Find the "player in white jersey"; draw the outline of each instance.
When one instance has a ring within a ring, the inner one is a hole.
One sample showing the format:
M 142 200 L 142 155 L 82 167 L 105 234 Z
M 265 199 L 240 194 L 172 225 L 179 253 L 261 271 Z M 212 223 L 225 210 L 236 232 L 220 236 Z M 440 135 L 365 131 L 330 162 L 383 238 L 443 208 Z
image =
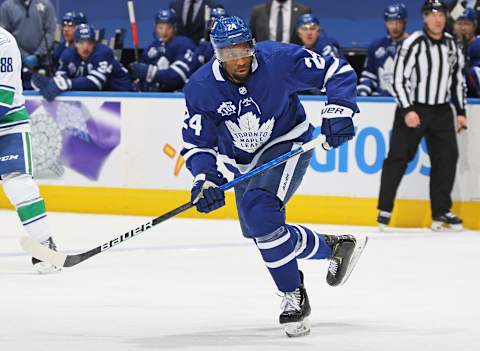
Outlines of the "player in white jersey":
M 20 52 L 15 38 L 6 30 L 0 27 L 0 178 L 3 183 L 3 189 L 6 195 L 16 210 L 23 226 L 30 236 L 44 245 L 55 250 L 55 245 L 51 236 L 47 221 L 44 200 L 40 195 L 38 186 L 33 179 L 29 116 L 24 104 L 26 98 L 22 95 L 21 68 L 22 63 Z M 49 273 L 60 269 L 47 263 L 32 257 L 32 263 L 39 273 Z

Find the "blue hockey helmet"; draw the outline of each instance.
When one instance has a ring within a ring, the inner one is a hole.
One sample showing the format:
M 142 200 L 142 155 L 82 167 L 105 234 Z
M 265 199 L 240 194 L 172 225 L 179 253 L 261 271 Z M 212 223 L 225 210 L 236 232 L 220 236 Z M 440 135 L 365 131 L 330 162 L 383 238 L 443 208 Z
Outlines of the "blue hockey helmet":
M 301 26 L 314 24 L 315 25 L 320 26 L 320 22 L 318 18 L 315 16 L 311 14 L 305 14 L 301 16 L 300 16 L 297 21 L 296 24 L 296 30 L 298 30 Z
M 255 42 L 251 31 L 242 19 L 236 16 L 228 16 L 217 19 L 213 24 L 210 35 L 210 40 L 214 48 L 216 58 L 221 62 L 237 59 L 244 57 L 253 56 L 255 52 Z M 248 42 L 248 46 L 240 48 L 229 48 L 229 47 Z M 223 50 L 228 48 L 228 50 Z
M 162 23 L 168 23 L 176 26 L 177 20 L 176 12 L 172 9 L 160 9 L 157 13 L 155 17 L 155 24 Z
M 224 8 L 220 7 L 215 7 L 217 8 L 212 8 L 210 15 L 210 18 L 213 19 L 217 19 L 221 17 L 225 17 L 229 15 L 228 14 L 226 10 Z
M 77 12 L 72 11 L 65 13 L 62 19 L 62 23 L 64 24 L 75 25 L 84 24 L 88 23 L 87 19 L 84 13 L 82 12 Z
M 384 15 L 384 19 L 385 21 L 394 20 L 407 20 L 408 16 L 408 13 L 405 4 L 401 3 L 396 3 L 390 5 L 385 8 Z
M 90 40 L 94 41 L 95 39 L 95 30 L 93 26 L 88 24 L 81 24 L 77 26 L 74 36 L 75 40 L 75 41 Z
M 235 45 L 246 42 L 249 42 L 253 40 L 253 36 L 248 27 L 242 19 L 236 16 L 229 16 L 220 18 L 214 23 L 210 37 L 211 37 L 211 41 L 214 48 L 222 48 Z
M 466 8 L 463 12 L 457 19 L 457 21 L 461 21 L 461 20 L 465 21 L 469 21 L 473 23 L 476 23 L 477 21 L 477 17 L 475 11 L 471 8 Z

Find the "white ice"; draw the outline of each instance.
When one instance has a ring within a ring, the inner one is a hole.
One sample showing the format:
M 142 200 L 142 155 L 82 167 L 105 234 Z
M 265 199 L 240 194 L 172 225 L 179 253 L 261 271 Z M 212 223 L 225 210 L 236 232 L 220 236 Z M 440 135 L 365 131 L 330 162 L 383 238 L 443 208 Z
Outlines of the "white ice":
M 470 231 L 454 234 L 439 234 L 424 230 L 400 230 L 393 233 L 380 234 L 373 228 L 312 225 L 321 232 L 371 234 L 371 240 L 346 286 L 333 288 L 325 283 L 327 261 L 301 261 L 312 306 L 311 335 L 289 340 L 277 322 L 280 299 L 255 247 L 242 237 L 236 221 L 220 221 L 172 219 L 114 249 L 55 275 L 43 276 L 33 273 L 29 258 L 20 249 L 18 242 L 21 229 L 14 212 L 0 210 L 0 351 L 110 351 L 139 350 L 316 350 L 421 351 L 480 350 L 480 233 Z M 58 245 L 64 252 L 79 252 L 94 247 L 147 220 L 140 217 L 84 215 L 50 213 L 51 224 Z

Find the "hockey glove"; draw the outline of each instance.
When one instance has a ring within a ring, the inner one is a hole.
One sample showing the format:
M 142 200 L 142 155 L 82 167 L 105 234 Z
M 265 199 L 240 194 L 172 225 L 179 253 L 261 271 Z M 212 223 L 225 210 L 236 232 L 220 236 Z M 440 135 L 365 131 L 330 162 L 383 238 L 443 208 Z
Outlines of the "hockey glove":
M 193 186 L 191 192 L 191 202 L 196 205 L 197 211 L 204 213 L 208 213 L 217 209 L 225 205 L 225 192 L 218 187 L 228 182 L 227 180 L 218 170 L 204 174 L 199 174 L 195 177 Z
M 371 92 L 370 88 L 364 85 L 361 85 L 357 86 L 357 95 L 360 96 L 369 96 Z
M 40 94 L 48 101 L 52 101 L 59 95 L 64 91 L 71 89 L 71 81 L 64 76 L 58 75 L 51 79 L 39 74 L 33 75 L 31 80 L 32 84 L 35 89 L 39 90 Z
M 353 112 L 350 108 L 337 105 L 327 105 L 322 111 L 322 118 L 321 133 L 326 136 L 326 141 L 331 147 L 335 148 L 352 139 L 355 135 L 354 125 L 352 120 Z
M 133 80 L 137 79 L 151 83 L 154 79 L 158 69 L 156 66 L 152 65 L 145 64 L 143 63 L 134 62 L 130 64 L 131 74 Z

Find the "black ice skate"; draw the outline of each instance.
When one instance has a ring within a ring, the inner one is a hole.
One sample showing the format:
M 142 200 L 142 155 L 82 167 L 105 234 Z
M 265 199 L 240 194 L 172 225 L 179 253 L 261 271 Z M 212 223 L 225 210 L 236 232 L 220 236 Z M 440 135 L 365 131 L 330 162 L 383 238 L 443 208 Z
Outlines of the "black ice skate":
M 328 284 L 332 286 L 338 286 L 344 284 L 348 279 L 363 251 L 367 243 L 369 237 L 355 237 L 351 235 L 345 235 L 337 236 L 325 235 L 327 243 L 331 245 L 333 249 L 326 279 Z
M 435 231 L 463 231 L 463 221 L 459 218 L 452 212 L 447 212 L 446 214 L 432 218 L 432 224 L 431 228 Z
M 61 270 L 61 268 L 53 265 L 47 262 L 42 261 L 34 257 L 32 257 L 32 263 L 34 268 L 41 274 L 46 274 L 56 272 Z M 57 251 L 57 249 L 56 245 L 53 240 L 51 236 L 48 239 L 40 243 L 45 246 L 46 246 L 50 249 L 56 251 Z
M 286 335 L 289 337 L 297 337 L 309 334 L 310 328 L 307 317 L 310 315 L 311 311 L 308 296 L 305 290 L 303 273 L 299 270 L 301 281 L 301 285 L 295 291 L 284 293 L 281 305 L 282 312 L 279 317 L 280 324 L 284 326 Z
M 382 231 L 389 225 L 391 217 L 391 212 L 383 211 L 379 211 L 379 213 L 377 219 L 377 223 L 379 227 L 380 230 Z

